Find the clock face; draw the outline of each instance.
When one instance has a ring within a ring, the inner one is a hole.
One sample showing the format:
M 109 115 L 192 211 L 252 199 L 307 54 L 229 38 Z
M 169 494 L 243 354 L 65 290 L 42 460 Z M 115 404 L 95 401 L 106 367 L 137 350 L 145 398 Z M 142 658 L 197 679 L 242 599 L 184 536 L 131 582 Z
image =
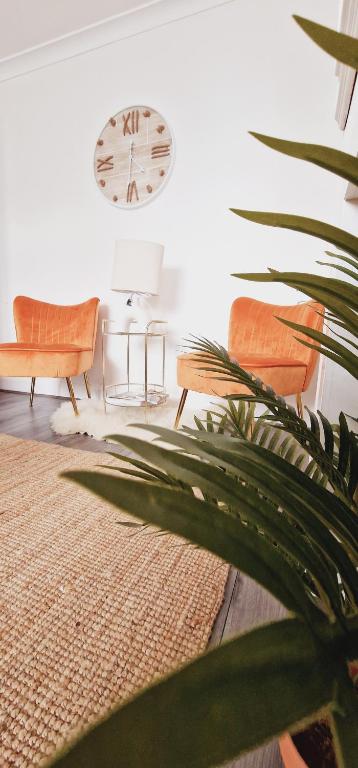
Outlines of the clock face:
M 159 192 L 167 180 L 173 160 L 173 140 L 166 121 L 156 110 L 145 106 L 132 106 L 119 112 L 108 120 L 96 144 L 94 163 L 95 178 L 100 189 L 109 201 L 122 208 L 136 208 L 152 200 Z

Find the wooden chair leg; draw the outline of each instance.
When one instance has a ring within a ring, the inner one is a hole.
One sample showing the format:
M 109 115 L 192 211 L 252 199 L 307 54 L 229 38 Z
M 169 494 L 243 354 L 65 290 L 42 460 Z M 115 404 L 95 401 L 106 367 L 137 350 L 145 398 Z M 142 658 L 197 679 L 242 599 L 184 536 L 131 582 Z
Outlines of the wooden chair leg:
M 70 396 L 71 401 L 74 411 L 77 417 L 79 413 L 75 396 L 73 388 L 72 381 L 70 377 L 66 377 L 66 380 Z
M 30 407 L 34 406 L 33 405 L 33 403 L 35 387 L 36 378 L 34 377 L 33 376 L 31 380 L 30 399 Z
M 303 407 L 302 398 L 300 393 L 297 393 L 296 396 L 296 400 L 297 412 L 300 418 L 302 419 L 304 418 L 304 414 Z
M 188 390 L 184 388 L 182 391 L 181 397 L 179 403 L 174 425 L 174 429 L 177 429 L 179 425 L 180 420 L 184 407 L 188 392 Z
M 87 394 L 88 398 L 91 398 L 91 395 L 90 386 L 88 373 L 86 370 L 83 375 Z

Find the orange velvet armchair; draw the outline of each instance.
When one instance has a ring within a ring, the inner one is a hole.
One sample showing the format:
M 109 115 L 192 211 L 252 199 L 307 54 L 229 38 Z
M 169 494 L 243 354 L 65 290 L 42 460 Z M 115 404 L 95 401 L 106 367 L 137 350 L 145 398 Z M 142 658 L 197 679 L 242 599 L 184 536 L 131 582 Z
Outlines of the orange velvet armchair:
M 99 298 L 92 298 L 81 304 L 71 306 L 55 305 L 18 295 L 14 301 L 13 308 L 17 342 L 0 344 L 0 376 L 31 377 L 30 406 L 33 404 L 36 377 L 65 377 L 74 411 L 79 415 L 71 378 L 83 373 L 88 397 L 90 397 L 88 370 L 92 367 L 94 354 L 99 302 Z
M 235 300 L 231 308 L 229 328 L 228 351 L 231 358 L 239 363 L 241 367 L 250 372 L 283 396 L 296 395 L 298 412 L 302 416 L 302 403 L 301 394 L 308 388 L 317 362 L 318 352 L 299 343 L 294 337 L 296 333 L 278 321 L 277 316 L 321 331 L 323 320 L 323 306 L 312 301 L 290 306 L 274 305 L 243 297 Z M 189 390 L 222 397 L 250 392 L 245 386 L 221 381 L 208 372 L 200 368 L 200 363 L 197 354 L 180 354 L 177 359 L 177 383 L 183 388 L 175 423 L 177 429 Z

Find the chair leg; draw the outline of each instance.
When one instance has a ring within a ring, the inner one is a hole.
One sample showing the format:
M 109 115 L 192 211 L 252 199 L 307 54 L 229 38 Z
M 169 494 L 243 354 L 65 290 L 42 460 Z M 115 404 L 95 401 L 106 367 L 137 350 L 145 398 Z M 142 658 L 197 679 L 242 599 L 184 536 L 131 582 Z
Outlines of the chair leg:
M 73 388 L 72 381 L 70 377 L 66 377 L 66 380 L 68 388 L 73 409 L 77 417 L 79 414 L 77 404 Z
M 188 390 L 184 388 L 182 392 L 175 420 L 174 429 L 177 429 L 179 425 L 180 420 L 184 407 L 186 399 L 188 392 Z
M 30 402 L 29 403 L 31 408 L 33 406 L 33 402 L 34 396 L 35 386 L 36 378 L 34 377 L 32 377 L 31 381 L 30 398 Z
M 88 398 L 91 398 L 91 395 L 90 386 L 88 373 L 86 370 L 83 375 L 87 394 Z
M 303 407 L 302 398 L 300 393 L 297 393 L 296 396 L 296 400 L 297 412 L 300 418 L 302 419 L 304 418 L 304 414 Z

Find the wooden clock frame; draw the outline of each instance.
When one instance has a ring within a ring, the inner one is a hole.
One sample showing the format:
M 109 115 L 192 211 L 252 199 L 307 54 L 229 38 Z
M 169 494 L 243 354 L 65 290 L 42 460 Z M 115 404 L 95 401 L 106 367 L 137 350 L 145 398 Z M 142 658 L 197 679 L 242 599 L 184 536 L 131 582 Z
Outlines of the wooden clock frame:
M 97 186 L 111 204 L 123 210 L 137 209 L 155 199 L 164 188 L 172 171 L 175 155 L 175 144 L 172 130 L 160 112 L 146 105 L 134 105 L 119 111 L 108 120 L 97 140 L 94 155 L 94 174 Z

